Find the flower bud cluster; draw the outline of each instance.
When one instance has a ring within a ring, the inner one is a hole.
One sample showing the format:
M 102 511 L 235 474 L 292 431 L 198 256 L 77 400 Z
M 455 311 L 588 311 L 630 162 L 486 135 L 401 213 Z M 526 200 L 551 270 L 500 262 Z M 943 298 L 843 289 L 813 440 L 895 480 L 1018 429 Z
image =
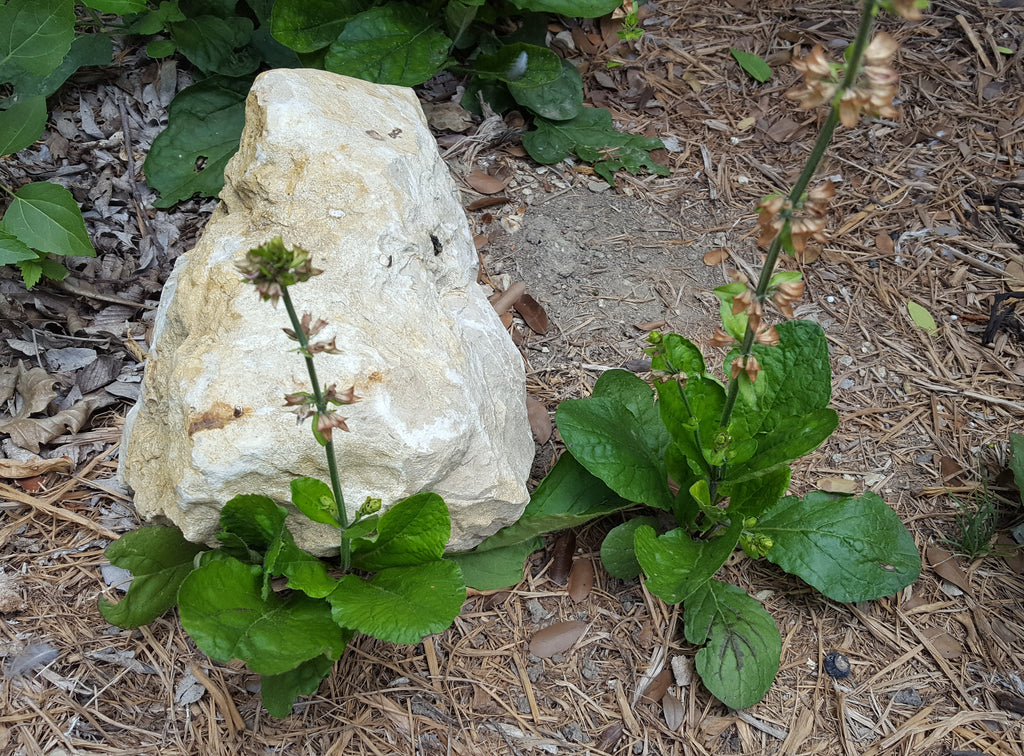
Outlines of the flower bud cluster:
M 281 237 L 276 237 L 269 242 L 259 247 L 248 251 L 243 261 L 239 262 L 236 266 L 245 280 L 255 286 L 261 299 L 270 301 L 276 306 L 278 299 L 282 296 L 283 288 L 309 279 L 324 272 L 312 266 L 309 252 L 297 246 L 290 250 L 286 249 Z

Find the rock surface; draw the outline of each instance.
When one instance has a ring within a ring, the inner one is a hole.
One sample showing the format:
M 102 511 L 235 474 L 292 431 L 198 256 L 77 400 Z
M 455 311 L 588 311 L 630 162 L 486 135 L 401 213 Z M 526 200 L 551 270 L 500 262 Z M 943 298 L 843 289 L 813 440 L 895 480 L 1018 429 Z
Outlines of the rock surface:
M 281 329 L 289 324 L 284 309 L 259 300 L 253 287 L 242 283 L 234 265 L 246 252 L 276 236 L 310 251 L 324 274 L 290 290 L 297 308 L 331 324 L 317 336 L 336 337 L 343 354 L 316 356 L 322 383 L 354 386 L 362 401 L 342 408 L 351 433 L 334 433 L 347 507 L 353 512 L 367 496 L 381 497 L 385 504 L 424 490 L 443 495 L 453 515 L 452 550 L 466 549 L 518 518 L 529 497 L 525 485 L 534 451 L 526 413 L 523 362 L 476 282 L 477 256 L 456 190 L 411 89 L 371 84 L 321 71 L 279 69 L 260 75 L 249 96 L 240 150 L 228 165 L 222 199 L 197 247 L 181 257 L 163 292 L 141 398 L 126 422 L 120 475 L 134 490 L 137 509 L 147 519 L 170 519 L 193 541 L 211 540 L 222 503 L 239 493 L 263 493 L 287 503 L 291 478 L 307 474 L 327 480 L 325 459 L 306 422 L 299 427 L 283 405 L 283 394 L 309 389 L 304 364 Z M 300 545 L 321 554 L 336 548 L 335 531 L 293 515 L 289 523 Z

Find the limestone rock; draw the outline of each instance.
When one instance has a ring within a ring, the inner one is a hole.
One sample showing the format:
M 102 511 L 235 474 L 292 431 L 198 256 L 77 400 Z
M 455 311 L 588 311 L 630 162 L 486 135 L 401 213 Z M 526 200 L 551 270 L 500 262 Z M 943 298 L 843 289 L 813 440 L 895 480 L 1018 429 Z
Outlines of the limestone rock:
M 388 503 L 424 490 L 438 493 L 448 502 L 454 523 L 450 550 L 466 549 L 519 517 L 529 497 L 525 486 L 534 452 L 525 405 L 523 363 L 477 283 L 477 256 L 457 192 L 411 89 L 369 83 L 321 71 L 279 69 L 261 74 L 249 95 L 240 150 L 228 165 L 221 201 L 196 248 L 181 257 L 163 291 L 141 397 L 126 423 L 121 472 L 143 517 L 172 520 L 190 540 L 207 541 L 216 533 L 219 506 L 238 493 L 262 493 L 287 503 L 291 478 L 308 474 L 328 481 L 325 459 L 306 422 L 299 426 L 283 405 L 283 394 L 309 389 L 304 364 L 281 329 L 289 324 L 285 310 L 260 301 L 254 289 L 241 281 L 234 264 L 250 249 L 276 236 L 308 250 L 325 274 L 290 289 L 299 313 L 309 312 L 331 324 L 318 336 L 335 337 L 342 354 L 316 356 L 320 381 L 354 387 L 362 401 L 342 408 L 351 432 L 334 434 L 346 503 L 352 512 L 370 495 Z M 300 545 L 320 553 L 336 548 L 335 531 L 295 515 L 289 523 Z

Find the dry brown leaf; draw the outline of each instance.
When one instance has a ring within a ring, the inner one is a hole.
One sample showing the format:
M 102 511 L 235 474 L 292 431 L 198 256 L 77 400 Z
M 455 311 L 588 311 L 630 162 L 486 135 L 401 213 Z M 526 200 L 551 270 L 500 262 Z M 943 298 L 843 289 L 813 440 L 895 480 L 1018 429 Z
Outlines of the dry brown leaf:
M 21 396 L 23 401 L 22 416 L 27 417 L 32 414 L 45 411 L 49 403 L 56 397 L 56 393 L 52 388 L 55 379 L 43 369 L 38 367 L 26 371 L 19 361 L 16 390 Z
M 602 732 L 597 742 L 597 750 L 608 753 L 614 752 L 615 746 L 621 738 L 624 732 L 624 727 L 621 722 L 617 722 Z
M 475 190 L 483 194 L 496 194 L 504 190 L 508 183 L 508 180 L 502 180 L 478 170 L 473 170 L 465 179 L 468 184 Z
M 946 659 L 956 659 L 960 657 L 963 651 L 962 644 L 955 638 L 944 630 L 937 628 L 921 628 L 922 634 L 930 640 L 936 651 Z
M 951 552 L 935 544 L 930 544 L 925 551 L 928 562 L 934 571 L 942 578 L 955 585 L 968 594 L 972 593 L 968 578 Z
M 478 234 L 474 236 L 473 240 L 475 248 L 478 251 L 484 248 L 490 241 L 489 237 L 485 234 Z
M 643 693 L 643 698 L 651 703 L 655 703 L 661 700 L 665 695 L 674 680 L 673 673 L 667 668 L 663 668 L 651 681 Z
M 859 485 L 856 480 L 850 480 L 839 477 L 830 477 L 820 479 L 816 482 L 819 489 L 827 492 L 853 494 L 857 492 Z
M 662 699 L 663 714 L 668 728 L 673 732 L 679 729 L 683 722 L 684 716 L 684 710 L 682 704 L 677 697 L 667 692 Z
M 594 568 L 590 559 L 582 557 L 574 560 L 568 580 L 568 595 L 576 603 L 582 602 L 589 594 L 593 587 L 594 581 Z
M 443 102 L 441 103 L 423 103 L 422 108 L 429 125 L 435 129 L 463 133 L 473 125 L 472 115 L 457 103 L 453 102 Z
M 509 197 L 502 195 L 498 196 L 482 197 L 472 202 L 466 206 L 466 211 L 473 211 L 506 203 L 510 201 Z
M 802 252 L 796 252 L 794 256 L 798 262 L 805 264 L 814 263 L 820 256 L 822 251 L 822 247 L 816 244 L 807 244 L 807 245 Z
M 587 623 L 576 620 L 553 623 L 535 633 L 530 643 L 529 649 L 531 654 L 543 658 L 547 658 L 566 651 L 570 649 L 584 633 L 587 627 Z
M 516 310 L 526 323 L 535 333 L 542 334 L 546 333 L 549 327 L 549 320 L 546 312 L 542 306 L 528 293 L 524 293 L 514 304 Z
M 0 459 L 0 478 L 18 479 L 29 478 L 51 472 L 57 472 L 70 473 L 74 467 L 71 459 L 67 457 L 60 457 L 55 459 L 47 459 L 39 458 L 22 461 L 7 459 Z
M 566 585 L 572 565 L 573 556 L 576 549 L 576 537 L 575 532 L 570 530 L 565 532 L 558 536 L 552 548 L 552 559 L 548 574 L 552 581 L 560 585 Z
M 516 282 L 503 292 L 499 292 L 491 295 L 489 299 L 495 311 L 499 316 L 503 315 L 510 310 L 513 306 L 525 293 L 526 288 L 524 283 L 520 282 Z
M 658 320 L 656 321 L 649 321 L 637 324 L 634 327 L 641 331 L 648 332 L 664 327 L 668 323 L 664 320 Z
M 794 120 L 784 117 L 773 123 L 765 132 L 768 137 L 774 141 L 780 143 L 790 141 L 798 132 L 802 131 L 802 126 Z
M 545 444 L 550 439 L 553 430 L 550 416 L 545 405 L 530 395 L 526 399 L 527 412 L 529 421 L 534 438 L 538 444 Z
M 950 483 L 963 472 L 963 468 L 954 460 L 946 456 L 939 456 L 939 462 L 940 474 L 943 484 Z
M 1010 568 L 1018 575 L 1024 575 L 1024 550 L 1007 534 L 1000 534 L 996 539 L 997 553 L 1002 554 L 1005 561 Z
M 1024 291 L 1024 265 L 1020 262 L 1016 260 L 1012 260 L 1005 265 L 1005 274 L 1009 288 L 1016 292 Z
M 705 253 L 703 257 L 703 262 L 709 266 L 716 266 L 728 259 L 730 255 L 729 251 L 725 248 L 715 248 Z
M 874 238 L 875 247 L 880 252 L 884 254 L 892 254 L 894 251 L 894 243 L 892 238 L 886 232 L 879 232 Z

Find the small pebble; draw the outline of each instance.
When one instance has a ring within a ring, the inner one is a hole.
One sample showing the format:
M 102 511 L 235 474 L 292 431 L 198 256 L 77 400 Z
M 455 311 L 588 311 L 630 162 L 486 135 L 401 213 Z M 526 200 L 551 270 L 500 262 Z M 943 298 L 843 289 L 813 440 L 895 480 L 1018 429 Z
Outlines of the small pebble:
M 833 652 L 824 658 L 823 667 L 825 672 L 835 679 L 843 679 L 849 676 L 851 672 L 851 666 L 849 660 L 843 655 L 837 652 Z

